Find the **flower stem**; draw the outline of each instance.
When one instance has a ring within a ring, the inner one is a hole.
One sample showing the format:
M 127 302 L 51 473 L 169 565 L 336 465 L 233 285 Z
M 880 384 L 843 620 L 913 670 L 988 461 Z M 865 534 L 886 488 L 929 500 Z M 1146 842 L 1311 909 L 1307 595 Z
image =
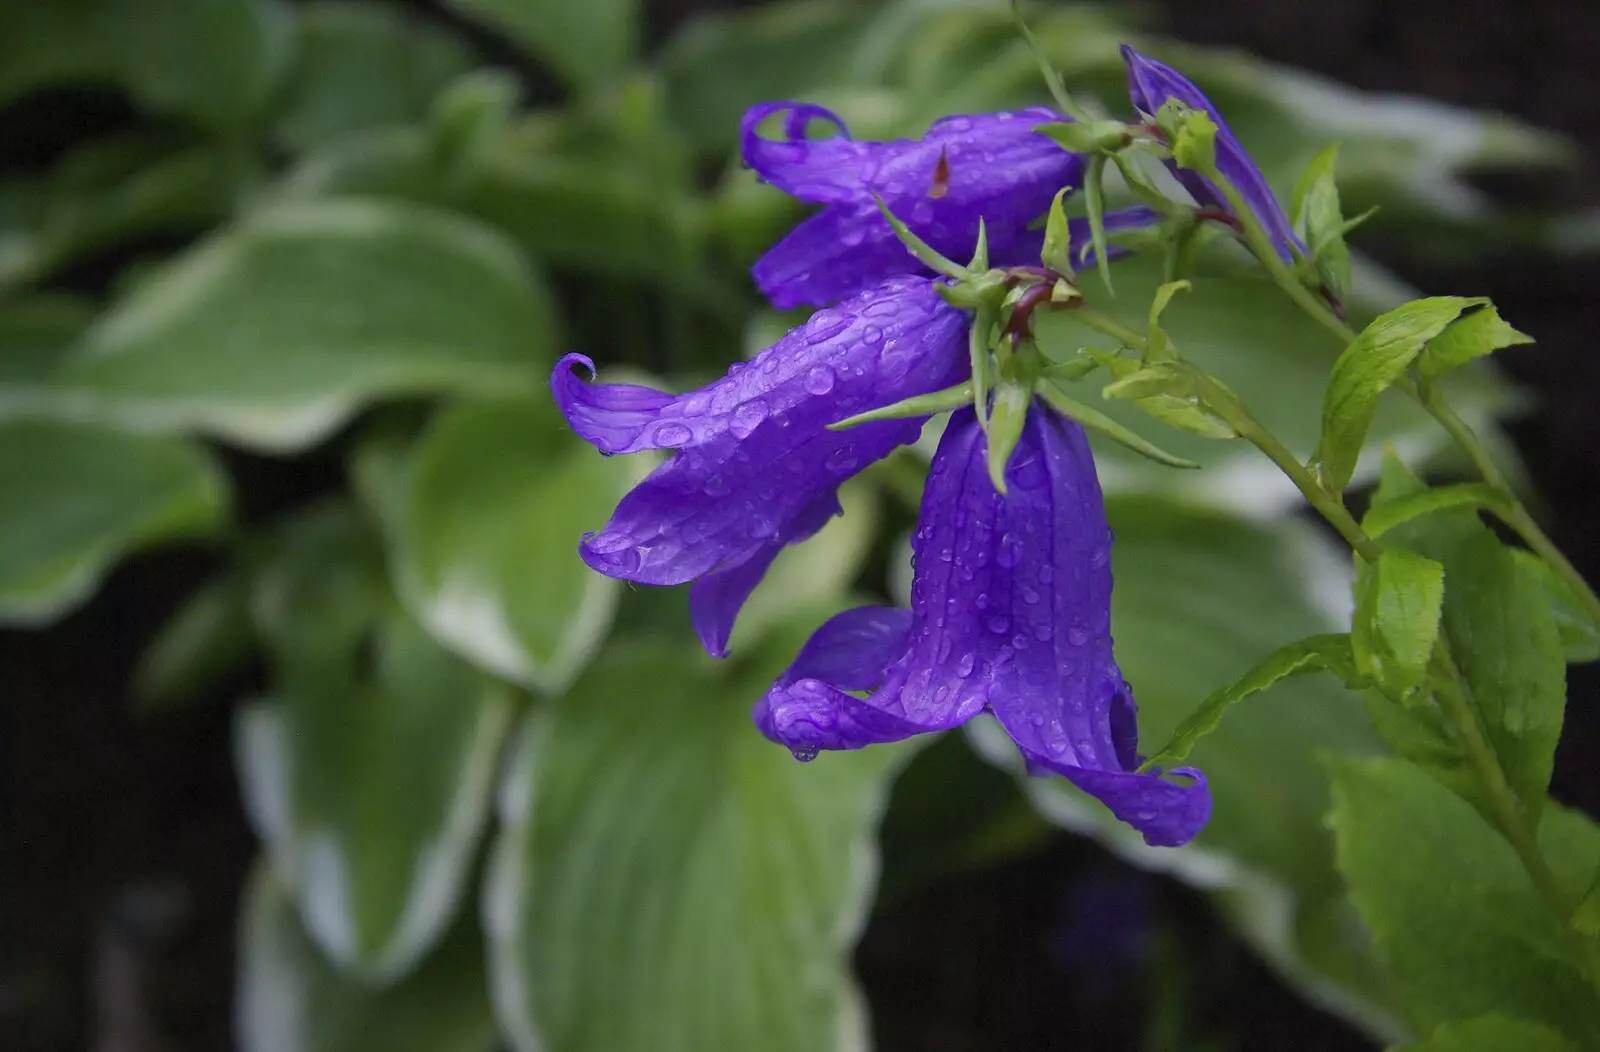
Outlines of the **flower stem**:
M 1559 549 L 1527 510 L 1478 437 L 1436 391 L 1423 391 L 1409 377 L 1396 384 L 1402 391 L 1424 408 L 1467 455 L 1483 479 L 1503 498 L 1509 513 L 1507 524 L 1552 568 L 1592 619 L 1600 623 L 1600 597 Z M 1358 333 L 1340 319 L 1328 306 L 1303 285 L 1281 257 L 1266 230 L 1231 182 L 1219 174 L 1212 177 L 1240 221 L 1239 232 L 1274 282 L 1302 311 L 1340 340 L 1342 347 L 1357 339 Z

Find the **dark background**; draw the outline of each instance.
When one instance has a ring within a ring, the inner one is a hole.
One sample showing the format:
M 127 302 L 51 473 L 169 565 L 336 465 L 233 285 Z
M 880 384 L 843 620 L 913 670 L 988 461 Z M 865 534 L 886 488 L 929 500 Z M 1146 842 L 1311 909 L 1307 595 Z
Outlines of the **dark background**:
M 138 1033 L 149 1019 L 181 1049 L 229 1048 L 234 911 L 240 882 L 254 849 L 234 789 L 227 698 L 155 720 L 134 715 L 127 700 L 127 677 L 141 646 L 209 566 L 203 553 L 171 552 L 137 557 L 117 572 L 94 602 L 45 633 L 0 633 L 0 892 L 0 1049 L 156 1052 Z M 1025 861 L 959 877 L 891 903 L 875 918 L 857 957 L 882 1052 L 1153 1048 L 1143 1026 L 1153 1010 L 1178 1012 L 1195 1047 L 1354 1049 L 1368 1047 L 1341 1024 L 1308 1009 L 1211 922 L 1202 901 L 1184 890 L 1124 870 L 1089 844 L 1062 838 Z M 1485 187 L 1512 200 L 1600 206 L 1593 179 L 1600 170 L 1600 4 L 1558 0 L 1340 0 L 1209 0 L 1141 4 L 1152 25 L 1197 42 L 1238 47 L 1367 89 L 1402 91 L 1509 113 L 1574 136 L 1585 154 L 1585 170 L 1570 178 Z M 1457 261 L 1366 240 L 1363 245 L 1425 291 L 1490 295 L 1507 318 L 1540 342 L 1505 354 L 1503 363 L 1538 398 L 1539 408 L 1511 429 L 1541 493 L 1546 527 L 1590 580 L 1600 579 L 1600 351 L 1591 345 L 1600 323 L 1600 260 L 1515 250 Z M 1568 722 L 1552 790 L 1557 798 L 1600 815 L 1600 664 L 1572 670 Z M 281 462 L 235 457 L 243 515 L 263 516 L 340 482 L 334 458 Z M 707 0 L 647 2 L 653 39 L 696 10 L 737 5 Z M 1150 918 L 1149 927 L 1084 924 L 1096 917 Z M 417 0 L 418 12 L 441 18 L 435 4 Z M 5 164 L 29 162 L 3 145 Z

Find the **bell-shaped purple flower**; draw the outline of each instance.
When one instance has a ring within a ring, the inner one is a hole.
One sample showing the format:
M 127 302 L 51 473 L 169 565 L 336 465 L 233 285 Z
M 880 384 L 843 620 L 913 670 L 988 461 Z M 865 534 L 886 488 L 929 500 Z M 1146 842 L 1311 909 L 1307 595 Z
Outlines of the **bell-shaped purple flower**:
M 1147 118 L 1153 118 L 1169 99 L 1175 99 L 1192 109 L 1206 111 L 1218 129 L 1215 140 L 1217 170 L 1233 184 L 1269 234 L 1285 262 L 1293 262 L 1292 247 L 1305 250 L 1265 178 L 1226 123 L 1218 110 L 1194 83 L 1170 67 L 1141 54 L 1126 44 L 1121 49 L 1127 67 L 1130 97 L 1134 108 Z M 1200 206 L 1232 214 L 1232 207 L 1218 188 L 1204 175 L 1179 168 L 1169 160 L 1168 166 Z
M 1192 838 L 1209 816 L 1210 800 L 1202 774 L 1186 767 L 1172 781 L 1155 773 L 1137 773 L 1135 703 L 1114 659 L 1110 631 L 1110 534 L 1089 445 L 1079 425 L 1035 406 L 1007 469 L 1008 496 L 999 495 L 988 476 L 985 438 L 970 408 L 953 415 L 929 474 L 913 547 L 915 571 L 910 611 L 879 607 L 853 609 L 825 623 L 753 711 L 761 731 L 805 759 L 820 749 L 853 749 L 956 726 L 986 710 L 998 719 L 1035 772 L 1054 771 L 1097 798 L 1153 845 L 1177 845 Z
M 946 303 L 926 278 L 902 276 L 818 313 L 747 363 L 737 363 L 717 382 L 679 396 L 636 385 L 586 383 L 573 372 L 576 364 L 593 371 L 591 360 L 573 353 L 560 360 L 551 379 L 555 400 L 576 432 L 608 455 L 660 448 L 673 454 L 620 502 L 609 523 L 581 541 L 581 555 L 597 572 L 642 584 L 675 585 L 693 581 L 690 611 L 707 651 L 722 656 L 737 612 L 783 546 L 808 538 L 839 510 L 836 493 L 843 481 L 899 446 L 915 441 L 926 418 L 886 420 L 831 432 L 828 423 L 959 383 L 969 370 L 966 315 Z
M 821 106 L 777 101 L 752 107 L 742 122 L 743 159 L 765 179 L 800 200 L 825 206 L 767 252 L 752 269 L 756 283 L 778 308 L 830 304 L 897 273 L 927 273 L 896 236 L 873 200 L 874 192 L 909 228 L 943 255 L 963 260 L 971 253 L 982 217 L 995 264 L 1038 263 L 1036 237 L 1031 254 L 1012 250 L 1031 222 L 1044 214 L 1058 189 L 1080 183 L 1085 161 L 1032 129 L 1065 118 L 1046 108 L 988 114 L 950 116 L 933 123 L 921 139 L 886 142 L 852 141 L 841 119 Z M 782 139 L 768 139 L 757 128 L 775 114 L 782 114 Z M 813 120 L 833 123 L 839 134 L 823 139 L 806 138 Z

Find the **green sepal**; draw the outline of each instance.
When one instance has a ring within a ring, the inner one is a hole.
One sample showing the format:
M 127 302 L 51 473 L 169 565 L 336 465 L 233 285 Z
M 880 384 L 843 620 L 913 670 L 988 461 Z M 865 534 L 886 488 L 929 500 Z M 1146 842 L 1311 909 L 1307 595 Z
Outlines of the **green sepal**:
M 864 412 L 827 425 L 828 430 L 843 430 L 870 422 L 932 415 L 953 410 L 974 403 L 974 384 L 969 380 L 942 390 L 908 398 L 886 406 Z
M 987 432 L 989 425 L 989 405 L 990 349 L 999 316 L 999 308 L 981 302 L 976 311 L 969 333 L 969 354 L 973 399 L 980 427 Z
M 1175 360 L 1178 355 L 1173 343 L 1159 324 L 1159 318 L 1177 292 L 1191 289 L 1192 285 L 1187 279 L 1168 282 L 1159 287 L 1153 297 L 1148 317 L 1147 349 L 1146 360 L 1152 362 Z
M 1177 203 L 1163 193 L 1138 164 L 1134 155 L 1126 150 L 1110 154 L 1112 162 L 1116 164 L 1129 188 L 1148 205 L 1169 216 L 1177 208 L 1182 208 Z
M 1086 110 L 1076 104 L 1066 89 L 1064 82 L 1035 35 L 1022 17 L 1019 0 L 1010 0 L 1010 9 L 1016 26 L 1037 62 L 1048 89 L 1061 112 L 1080 122 L 1090 123 L 1092 119 Z
M 1001 495 L 1006 495 L 1005 473 L 1011 456 L 1019 442 L 1033 395 L 1029 387 L 1015 381 L 1003 380 L 995 389 L 987 430 L 988 473 L 995 488 Z
M 1087 217 L 1098 270 L 1108 295 L 1115 296 L 1108 256 L 1108 243 L 1104 220 L 1103 180 L 1106 161 L 1104 154 L 1090 157 L 1087 165 L 1084 188 Z
M 980 274 L 987 272 L 990 268 L 990 256 L 988 238 L 985 220 L 980 216 L 976 245 L 973 257 L 967 268 L 971 273 Z
M 1169 99 L 1156 114 L 1156 123 L 1168 137 L 1175 162 L 1182 168 L 1212 176 L 1216 171 L 1215 137 L 1219 129 L 1207 111 L 1193 109 L 1174 99 Z
M 975 275 L 967 268 L 945 257 L 910 230 L 908 226 L 894 214 L 880 196 L 874 191 L 873 199 L 898 238 L 916 258 L 939 274 L 958 280 L 970 279 Z
M 1069 224 L 1062 203 L 1072 187 L 1062 187 L 1056 194 L 1049 210 L 1041 254 L 1041 262 L 1045 267 L 1070 277 L 1074 272 Z
M 1037 125 L 1033 129 L 1036 133 L 1044 135 L 1070 152 L 1088 155 L 1094 154 L 1113 153 L 1129 145 L 1133 139 L 1133 130 L 1123 122 L 1111 120 L 1053 122 Z
M 1199 468 L 1199 464 L 1166 452 L 1104 414 L 1068 396 L 1051 381 L 1045 379 L 1036 386 L 1035 391 L 1052 409 L 1084 426 L 1097 431 L 1137 453 L 1165 466 L 1189 469 Z

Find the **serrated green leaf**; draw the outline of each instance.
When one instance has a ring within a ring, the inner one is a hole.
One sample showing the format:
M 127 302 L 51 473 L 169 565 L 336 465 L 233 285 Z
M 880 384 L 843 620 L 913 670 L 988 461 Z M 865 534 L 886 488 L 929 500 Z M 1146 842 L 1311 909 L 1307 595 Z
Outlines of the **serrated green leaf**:
M 153 544 L 211 534 L 226 520 L 229 497 L 224 474 L 204 447 L 173 439 L 142 437 L 94 425 L 17 420 L 0 423 L 0 576 L 0 624 L 45 625 L 87 599 L 118 558 Z
M 1418 372 L 1424 382 L 1430 382 L 1439 375 L 1474 359 L 1507 347 L 1532 343 L 1533 339 L 1505 323 L 1491 303 L 1463 314 L 1441 333 L 1429 340 L 1418 361 Z
M 1203 405 L 1195 393 L 1192 377 L 1182 368 L 1170 362 L 1159 362 L 1142 368 L 1130 361 L 1119 359 L 1110 366 L 1114 374 L 1120 376 L 1101 391 L 1105 399 L 1131 401 L 1151 416 L 1174 427 L 1211 439 L 1232 439 L 1238 436 L 1232 428 Z
M 845 1052 L 864 1040 L 848 988 L 847 953 L 869 898 L 871 834 L 903 747 L 827 754 L 805 766 L 751 727 L 747 707 L 791 654 L 788 641 L 735 680 L 719 679 L 684 646 L 635 641 L 614 647 L 570 692 L 530 718 L 507 776 L 501 807 L 503 829 L 491 863 L 487 892 L 492 988 L 502 1029 L 518 1052 L 657 1052 L 662 1049 L 756 1049 L 773 1052 Z
M 1381 1003 L 1386 993 L 1333 866 L 1332 840 L 1320 819 L 1327 809 L 1329 781 L 1315 758 L 1324 752 L 1366 754 L 1381 748 L 1356 697 L 1332 677 L 1300 676 L 1276 684 L 1251 704 L 1237 708 L 1194 748 L 1190 762 L 1206 772 L 1214 803 L 1212 817 L 1192 847 L 1153 850 L 1061 779 L 1022 778 L 1019 784 L 1045 817 L 1067 829 L 1092 836 L 1128 860 L 1206 887 L 1249 944 L 1334 1010 L 1390 1042 L 1404 1033 Z M 1349 566 L 1308 526 L 1294 521 L 1254 522 L 1160 498 L 1112 496 L 1106 505 L 1114 535 L 1112 621 L 1118 662 L 1138 701 L 1141 742 L 1162 743 L 1193 713 L 1197 687 L 1231 683 L 1243 669 L 1291 639 L 1335 632 L 1346 613 L 1324 607 L 1349 595 Z M 977 721 L 970 736 L 985 756 L 1021 774 L 1014 747 L 999 729 Z
M 473 67 L 474 55 L 458 38 L 439 25 L 417 19 L 398 7 L 366 0 L 315 1 L 294 5 L 294 54 L 274 116 L 273 133 L 289 149 L 302 152 L 369 129 L 405 125 L 424 118 L 438 91 Z
M 1412 765 L 1393 759 L 1331 762 L 1335 803 L 1329 820 L 1337 838 L 1339 866 L 1387 964 L 1408 1017 L 1422 1031 L 1491 1012 L 1508 1014 L 1570 1033 L 1592 1035 L 1600 1031 L 1600 1010 L 1582 973 L 1577 936 L 1560 925 L 1536 893 L 1511 848 L 1473 810 Z M 1539 841 L 1559 880 L 1570 883 L 1586 880 L 1600 861 L 1600 830 L 1583 816 L 1552 804 L 1546 810 Z
M 1522 571 L 1540 583 L 1548 601 L 1551 616 L 1556 625 L 1568 663 L 1583 663 L 1600 660 L 1600 624 L 1595 621 L 1567 584 L 1552 571 L 1548 564 L 1530 552 L 1515 550 L 1513 555 Z
M 1379 538 L 1396 527 L 1404 525 L 1419 517 L 1450 509 L 1477 508 L 1495 511 L 1507 510 L 1505 498 L 1491 486 L 1481 483 L 1464 483 L 1424 489 L 1402 499 L 1393 499 L 1374 504 L 1362 520 L 1363 531 L 1375 538 Z
M 1339 144 L 1334 142 L 1317 155 L 1305 168 L 1295 186 L 1292 199 L 1290 217 L 1296 231 L 1311 252 L 1313 262 L 1331 291 L 1341 300 L 1350 286 L 1350 254 L 1344 238 L 1345 226 L 1335 174 Z
M 1377 560 L 1362 570 L 1357 583 L 1357 601 L 1350 639 L 1353 659 L 1358 672 L 1396 700 L 1408 699 L 1427 682 L 1429 664 L 1440 629 L 1445 586 L 1444 568 L 1438 562 L 1410 551 L 1392 548 L 1383 550 Z
M 549 692 L 561 691 L 593 654 L 608 629 L 623 584 L 591 570 L 577 555 L 582 534 L 604 522 L 624 494 L 650 467 L 654 458 L 604 458 L 573 436 L 548 398 L 457 404 L 437 415 L 407 456 L 387 524 L 394 577 L 406 605 L 440 642 L 495 674 Z
M 477 924 L 460 922 L 417 972 L 391 987 L 375 988 L 334 969 L 306 934 L 289 896 L 267 866 L 258 865 L 247 881 L 242 899 L 235 1032 L 241 1052 L 490 1052 L 499 1047 L 484 977 L 483 950 Z
M 514 246 L 494 231 L 459 217 L 393 201 L 344 199 L 281 205 L 252 214 L 144 282 L 101 318 L 57 376 L 61 388 L 90 401 L 95 412 L 133 427 L 164 431 L 196 429 L 276 452 L 301 449 L 329 434 L 369 399 L 443 391 L 503 394 L 542 386 L 556 336 L 553 306 L 543 284 Z
M 515 709 L 512 693 L 441 648 L 401 611 L 385 580 L 382 552 L 375 535 L 348 507 L 330 504 L 305 514 L 284 528 L 280 558 L 261 572 L 252 595 L 252 615 L 274 670 L 271 696 L 239 711 L 234 742 L 244 801 L 278 876 L 296 903 L 310 936 L 337 966 L 371 983 L 389 983 L 410 972 L 443 935 L 457 912 L 487 813 L 501 744 Z
M 642 18 L 638 0 L 589 0 L 580 4 L 565 0 L 448 0 L 449 6 L 472 19 L 484 23 L 553 68 L 573 88 L 594 91 L 610 83 L 631 60 L 638 45 Z
M 1040 382 L 1036 391 L 1055 411 L 1145 457 L 1169 467 L 1191 469 L 1200 467 L 1198 463 L 1168 453 L 1103 413 L 1070 397 L 1051 381 Z
M 1434 1031 L 1427 1040 L 1405 1046 L 1395 1052 L 1525 1052 L 1578 1052 L 1578 1046 L 1563 1035 L 1544 1025 L 1503 1015 L 1486 1015 L 1458 1023 L 1445 1024 Z
M 1166 768 L 1187 758 L 1194 746 L 1220 725 L 1227 711 L 1239 702 L 1270 687 L 1288 677 L 1318 671 L 1329 671 L 1347 683 L 1356 680 L 1349 635 L 1323 634 L 1288 644 L 1264 658 L 1241 678 L 1212 692 L 1173 732 L 1165 745 L 1141 765 L 1141 769 Z
M 1335 361 L 1323 403 L 1322 434 L 1314 458 L 1326 483 L 1337 492 L 1349 483 L 1383 391 L 1399 380 L 1431 339 L 1438 335 L 1468 307 L 1488 302 L 1482 298 L 1434 297 L 1415 301 L 1385 313 L 1368 325 Z

